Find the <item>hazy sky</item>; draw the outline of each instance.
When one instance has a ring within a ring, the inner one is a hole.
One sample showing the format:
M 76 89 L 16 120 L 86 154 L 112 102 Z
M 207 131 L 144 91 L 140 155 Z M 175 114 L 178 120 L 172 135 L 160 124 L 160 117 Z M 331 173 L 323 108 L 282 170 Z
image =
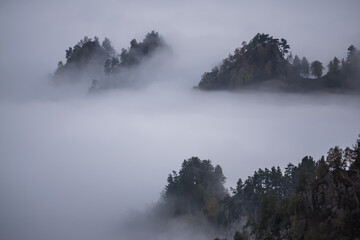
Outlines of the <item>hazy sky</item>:
M 16 1 L 0 0 L 0 66 L 1 88 L 8 84 L 9 73 L 16 67 L 18 73 L 45 75 L 53 72 L 59 60 L 64 60 L 65 49 L 75 44 L 86 35 L 92 37 L 96 35 L 102 38 L 106 36 L 110 38 L 117 50 L 127 46 L 132 38 L 142 39 L 146 33 L 154 29 L 160 32 L 183 61 L 182 67 L 194 77 L 189 84 L 196 85 L 202 73 L 210 69 L 224 58 L 244 41 L 248 41 L 258 32 L 268 33 L 276 37 L 287 39 L 294 54 L 307 57 L 309 61 L 318 59 L 325 64 L 335 56 L 345 58 L 348 45 L 353 44 L 360 49 L 360 17 L 359 13 L 360 2 L 356 0 L 338 1 L 334 0 L 302 1 L 275 0 L 271 1 L 248 1 L 236 0 L 216 1 L 212 0 L 196 1 L 145 1 L 137 0 L 125 1 L 65 0 L 61 1 L 49 0 Z
M 235 185 L 239 177 L 245 178 L 260 167 L 284 166 L 289 162 L 298 163 L 304 155 L 311 155 L 317 160 L 334 145 L 351 146 L 360 132 L 360 97 L 337 94 L 291 94 L 204 92 L 190 89 L 198 83 L 203 72 L 211 69 L 244 41 L 249 41 L 258 31 L 287 39 L 294 54 L 307 57 L 309 61 L 319 59 L 325 63 L 335 56 L 344 57 L 350 43 L 360 49 L 360 1 L 269 1 L 233 1 L 229 0 L 215 1 L 122 1 L 36 0 L 28 1 L 0 0 L 0 239 L 56 240 L 71 239 L 122 239 L 119 226 L 127 211 L 143 209 L 157 201 L 165 185 L 168 173 L 179 169 L 183 160 L 195 156 L 220 164 L 228 180 L 227 187 Z M 71 85 L 57 87 L 48 84 L 48 75 L 55 71 L 58 60 L 64 60 L 65 50 L 85 36 L 109 37 L 117 50 L 128 46 L 132 38 L 142 40 L 146 33 L 154 29 L 158 31 L 172 48 L 172 54 L 159 56 L 138 68 L 136 78 L 154 83 L 143 89 L 127 89 L 92 95 L 86 94 L 89 86 Z M 178 239 L 188 239 L 193 233 L 186 235 L 185 227 L 176 230 Z M 152 239 L 170 239 L 167 234 Z M 125 239 L 140 239 L 129 236 Z

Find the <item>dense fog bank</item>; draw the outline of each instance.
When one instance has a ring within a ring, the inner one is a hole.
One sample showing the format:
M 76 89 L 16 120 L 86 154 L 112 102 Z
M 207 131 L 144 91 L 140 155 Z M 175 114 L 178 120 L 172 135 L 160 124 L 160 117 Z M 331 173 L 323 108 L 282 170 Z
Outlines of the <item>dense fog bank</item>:
M 68 99 L 22 101 L 18 102 L 0 102 L 0 109 L 2 121 L 0 142 L 1 174 L 0 188 L 3 195 L 1 202 L 2 235 L 8 239 L 49 239 L 79 238 L 95 239 L 110 234 L 109 239 L 117 239 L 122 221 L 131 209 L 141 211 L 156 204 L 166 182 L 167 174 L 178 167 L 182 160 L 195 155 L 221 165 L 227 178 L 227 186 L 234 186 L 239 177 L 245 178 L 260 167 L 285 166 L 289 162 L 297 162 L 306 154 L 318 159 L 335 143 L 341 146 L 350 146 L 359 131 L 359 97 L 330 94 L 315 95 L 252 93 L 205 92 L 155 84 L 143 90 L 120 90 Z
M 186 1 L 174 3 L 169 1 L 86 1 L 2 0 L 0 4 L 0 192 L 0 239 L 55 239 L 135 239 L 140 238 L 161 239 L 210 239 L 212 233 L 188 219 L 166 223 L 152 219 L 151 210 L 160 198 L 170 172 L 179 168 L 183 160 L 195 156 L 220 164 L 227 178 L 226 187 L 235 186 L 239 177 L 245 178 L 260 167 L 285 166 L 289 162 L 297 163 L 306 155 L 312 155 L 316 161 L 334 145 L 350 146 L 360 131 L 360 96 L 321 93 L 307 94 L 282 94 L 258 91 L 236 92 L 204 92 L 192 88 L 199 83 L 202 74 L 217 65 L 228 54 L 259 32 L 264 32 L 287 39 L 294 54 L 305 56 L 312 62 L 316 58 L 324 63 L 334 57 L 346 58 L 346 48 L 351 44 L 360 47 L 359 2 L 355 0 L 343 2 L 325 0 L 290 3 L 284 0 L 277 3 L 256 1 L 245 4 L 239 1 Z M 89 94 L 89 80 L 72 84 L 55 84 L 51 80 L 59 60 L 64 61 L 67 49 L 85 36 L 111 39 L 114 47 L 118 52 L 127 47 L 132 38 L 141 39 L 151 30 L 159 31 L 170 47 L 170 52 L 158 54 L 135 70 L 133 77 L 146 85 Z

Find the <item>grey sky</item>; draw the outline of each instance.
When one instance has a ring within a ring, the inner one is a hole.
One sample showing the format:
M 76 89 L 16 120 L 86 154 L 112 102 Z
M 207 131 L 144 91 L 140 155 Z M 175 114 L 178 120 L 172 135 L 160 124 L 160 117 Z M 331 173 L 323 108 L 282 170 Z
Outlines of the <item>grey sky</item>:
M 2 67 L 6 68 L 15 64 L 24 67 L 34 68 L 41 64 L 43 70 L 52 71 L 56 67 L 57 61 L 64 58 L 64 51 L 67 47 L 72 46 L 85 35 L 91 37 L 96 35 L 102 38 L 106 36 L 110 38 L 117 49 L 128 46 L 129 41 L 133 38 L 143 38 L 144 34 L 153 29 L 159 31 L 174 48 L 174 50 L 193 64 L 199 64 L 198 73 L 205 71 L 225 57 L 244 41 L 248 41 L 258 32 L 268 33 L 276 37 L 286 38 L 290 44 L 292 52 L 301 56 L 305 56 L 311 61 L 318 59 L 326 63 L 335 56 L 342 58 L 346 56 L 347 47 L 352 44 L 360 48 L 360 17 L 358 13 L 360 9 L 360 2 L 355 0 L 339 1 L 328 0 L 314 1 L 230 1 L 139 1 L 83 1 L 79 0 L 51 1 L 34 0 L 36 1 L 1 1 L 0 6 L 0 28 L 1 32 L 0 47 L 1 52 L 0 61 Z

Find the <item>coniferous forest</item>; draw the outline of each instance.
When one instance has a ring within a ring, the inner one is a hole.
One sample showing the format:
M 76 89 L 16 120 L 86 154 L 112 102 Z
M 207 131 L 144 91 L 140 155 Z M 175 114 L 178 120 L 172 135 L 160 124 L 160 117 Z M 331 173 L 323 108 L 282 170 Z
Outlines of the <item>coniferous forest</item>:
M 169 174 L 164 192 L 158 207 L 164 218 L 175 218 L 188 215 L 202 216 L 216 229 L 223 235 L 233 235 L 233 240 L 254 239 L 360 239 L 360 134 L 353 147 L 347 147 L 343 149 L 337 146 L 330 149 L 325 157 L 315 160 L 310 156 L 306 156 L 297 164 L 289 163 L 283 170 L 278 166 L 269 168 L 259 169 L 246 179 L 239 179 L 236 186 L 227 190 L 224 185 L 226 179 L 220 165 L 214 166 L 210 160 L 202 160 L 197 157 L 192 157 L 183 161 L 180 170 Z
M 100 45 L 98 37 L 91 38 L 85 37 L 77 43 L 74 47 L 70 47 L 66 52 L 66 61 L 65 65 L 61 60 L 58 64 L 58 67 L 53 76 L 55 82 L 60 83 L 65 81 L 69 82 L 80 81 L 84 78 L 89 79 L 93 79 L 89 88 L 90 92 L 112 88 L 125 87 L 134 84 L 131 80 L 129 74 L 129 70 L 136 69 L 144 61 L 149 58 L 157 51 L 166 47 L 164 40 L 157 32 L 153 31 L 147 34 L 141 43 L 135 39 L 131 40 L 130 45 L 127 49 L 123 48 L 120 54 L 116 52 L 108 38 L 105 38 Z
M 328 71 L 323 76 L 324 64 L 317 60 L 309 63 L 306 57 L 293 56 L 290 51 L 290 47 L 287 40 L 274 38 L 268 34 L 262 34 L 258 33 L 249 43 L 243 42 L 241 47 L 236 49 L 233 54 L 224 59 L 220 65 L 215 67 L 209 72 L 204 73 L 198 86 L 200 89 L 209 90 L 234 90 L 248 88 L 252 86 L 269 84 L 281 90 L 294 92 L 299 91 L 330 90 L 344 91 L 349 90 L 360 89 L 360 51 L 352 45 L 347 48 L 347 58 L 340 61 L 336 56 L 327 64 Z M 313 75 L 313 79 L 308 77 Z
M 203 74 L 198 85 L 198 89 L 209 90 L 273 89 L 290 92 L 329 91 L 344 92 L 348 91 L 357 92 L 360 88 L 360 51 L 352 45 L 347 48 L 347 58 L 339 60 L 336 56 L 327 64 L 328 71 L 324 75 L 325 65 L 317 60 L 310 63 L 306 57 L 293 56 L 288 43 L 284 38 L 278 39 L 268 34 L 259 33 L 247 43 L 242 41 L 241 47 L 235 49 L 234 54 L 224 59 L 220 65 L 215 67 L 209 72 Z M 167 47 L 164 40 L 157 32 L 153 31 L 146 35 L 143 41 L 138 43 L 135 39 L 131 40 L 129 49 L 122 48 L 120 55 L 113 47 L 108 37 L 100 44 L 98 37 L 91 38 L 85 37 L 74 46 L 66 50 L 66 64 L 60 61 L 54 75 L 55 82 L 76 81 L 84 77 L 92 79 L 90 91 L 131 86 L 135 82 L 128 73 L 129 69 L 133 69 L 140 65 L 144 60 L 151 58 L 153 54 Z

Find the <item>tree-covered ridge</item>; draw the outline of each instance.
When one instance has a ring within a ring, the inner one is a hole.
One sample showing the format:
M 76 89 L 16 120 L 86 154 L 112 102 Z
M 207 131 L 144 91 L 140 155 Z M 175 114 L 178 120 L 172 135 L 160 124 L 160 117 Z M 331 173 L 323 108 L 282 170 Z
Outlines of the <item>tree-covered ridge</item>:
M 248 219 L 247 223 L 238 235 L 243 237 L 247 235 L 259 239 L 356 239 L 360 234 L 360 137 L 352 148 L 347 147 L 344 151 L 338 147 L 330 148 L 326 158 L 322 157 L 319 161 L 315 161 L 310 157 L 304 157 L 299 165 L 288 164 L 283 174 L 274 168 L 270 171 L 266 169 L 257 171 L 243 183 L 240 179 L 232 196 L 227 197 L 225 211 L 229 213 L 241 213 L 229 218 L 230 222 L 239 220 L 242 216 Z
M 284 172 L 278 167 L 260 169 L 243 181 L 239 179 L 237 186 L 229 191 L 223 187 L 225 179 L 220 166 L 214 167 L 209 160 L 204 160 L 194 157 L 184 161 L 179 173 L 175 172 L 169 175 L 163 198 L 165 208 L 170 217 L 175 217 L 188 214 L 202 214 L 217 229 L 223 230 L 219 233 L 225 236 L 232 232 L 235 240 L 244 239 L 359 239 L 360 232 L 360 135 L 353 147 L 342 149 L 338 147 L 331 148 L 328 152 L 327 157 L 316 161 L 310 156 L 304 157 L 298 165 L 288 164 Z
M 277 80 L 277 84 L 286 90 L 298 91 L 309 90 L 320 90 L 326 88 L 336 88 L 349 89 L 360 88 L 360 52 L 352 44 L 348 49 L 347 59 L 341 61 L 341 66 L 339 59 L 335 57 L 328 65 L 328 73 L 323 77 L 323 72 L 324 68 L 322 62 L 315 60 L 310 64 L 304 56 L 301 60 L 297 55 L 294 58 L 289 51 L 290 47 L 285 39 L 280 40 L 266 34 L 262 34 L 258 33 L 249 43 L 243 42 L 242 47 L 235 49 L 234 54 L 224 59 L 220 65 L 212 69 L 212 71 L 204 73 L 199 84 L 199 89 L 212 90 L 226 89 L 230 90 L 239 89 L 258 83 L 264 83 L 268 80 Z M 308 78 L 311 73 L 317 79 Z
M 157 32 L 153 31 L 146 35 L 142 42 L 138 43 L 136 39 L 131 40 L 129 48 L 125 49 L 123 48 L 120 54 L 118 54 L 112 45 L 110 40 L 106 37 L 100 45 L 98 37 L 93 39 L 86 37 L 74 46 L 66 50 L 66 61 L 65 65 L 61 60 L 58 64 L 58 67 L 54 74 L 54 79 L 58 81 L 66 80 L 77 81 L 82 78 L 90 79 L 95 79 L 91 88 L 93 90 L 100 88 L 105 88 L 116 85 L 121 85 L 121 81 L 126 81 L 122 75 L 121 77 L 121 72 L 140 65 L 144 60 L 151 57 L 154 52 L 165 46 L 165 43 L 162 37 Z
M 66 51 L 66 62 L 64 65 L 62 61 L 58 62 L 58 67 L 54 74 L 54 79 L 58 81 L 67 80 L 74 81 L 78 81 L 82 77 L 89 77 L 87 76 L 96 77 L 101 76 L 103 69 L 103 65 L 106 60 L 110 57 L 111 53 L 108 49 L 104 48 L 104 43 L 106 47 L 107 40 L 106 38 L 101 46 L 97 37 L 94 37 L 94 40 L 85 36 L 84 39 L 80 40 L 74 47 L 69 47 Z
M 122 69 L 120 68 L 130 67 L 138 64 L 142 61 L 144 57 L 150 56 L 156 49 L 165 45 L 164 41 L 158 32 L 152 31 L 146 35 L 142 42 L 138 42 L 134 38 L 130 43 L 130 47 L 127 49 L 122 48 L 121 54 L 117 54 L 111 58 L 106 61 L 104 68 L 106 74 L 112 74 L 116 73 Z
M 284 38 L 280 40 L 266 34 L 262 34 L 258 33 L 249 43 L 243 42 L 242 47 L 235 49 L 234 54 L 223 60 L 222 64 L 218 67 L 216 67 L 210 72 L 205 72 L 198 86 L 203 89 L 235 89 L 254 82 L 262 81 L 274 78 L 281 78 L 287 76 L 287 62 L 284 57 L 286 53 L 288 53 L 289 46 Z
M 284 174 L 272 175 L 260 170 L 246 180 L 245 184 L 239 183 L 233 196 L 228 198 L 226 205 L 226 212 L 242 212 L 229 220 L 238 221 L 238 217 L 245 217 L 249 220 L 241 231 L 243 236 L 252 236 L 256 239 L 354 239 L 355 236 L 359 236 L 360 222 L 359 218 L 360 210 L 358 198 L 360 197 L 359 174 L 359 169 L 355 170 L 354 162 L 348 167 L 352 159 L 348 157 L 354 152 L 348 148 L 344 151 L 336 147 L 329 150 L 328 157 L 315 161 L 309 157 L 305 157 L 297 167 L 289 164 Z M 278 184 L 273 185 L 274 179 Z M 255 210 L 250 213 L 248 209 Z M 255 201 L 253 206 L 251 200 Z M 254 180 L 257 184 L 253 185 Z
M 147 59 L 151 58 L 156 51 L 158 51 L 166 46 L 165 42 L 158 32 L 152 31 L 146 35 L 142 42 L 139 42 L 135 39 L 131 40 L 130 45 L 127 49 L 123 48 L 120 54 L 114 53 L 104 64 L 104 70 L 105 76 L 99 80 L 94 80 L 90 89 L 92 91 L 117 87 L 121 87 L 128 86 L 134 84 L 132 80 L 129 76 L 129 71 L 138 66 L 142 63 Z
M 220 204 L 226 193 L 224 186 L 225 180 L 221 167 L 219 165 L 213 166 L 210 160 L 201 160 L 197 157 L 193 157 L 183 161 L 181 168 L 179 172 L 173 171 L 173 173 L 169 174 L 167 181 L 168 183 L 165 188 L 164 197 L 166 207 L 169 209 L 170 214 L 175 216 L 180 215 L 202 213 L 210 220 L 214 222 L 216 219 L 220 211 Z
M 352 45 L 347 49 L 347 58 L 340 61 L 336 56 L 327 65 L 327 73 L 323 75 L 325 68 L 320 61 L 316 60 L 309 64 L 305 58 L 300 62 L 297 54 L 293 59 L 289 56 L 288 60 L 293 70 L 297 77 L 293 79 L 292 84 L 303 90 L 316 90 L 327 89 L 360 91 L 360 51 Z M 315 78 L 315 79 L 309 77 L 310 72 Z M 308 69 L 304 75 L 304 68 Z

